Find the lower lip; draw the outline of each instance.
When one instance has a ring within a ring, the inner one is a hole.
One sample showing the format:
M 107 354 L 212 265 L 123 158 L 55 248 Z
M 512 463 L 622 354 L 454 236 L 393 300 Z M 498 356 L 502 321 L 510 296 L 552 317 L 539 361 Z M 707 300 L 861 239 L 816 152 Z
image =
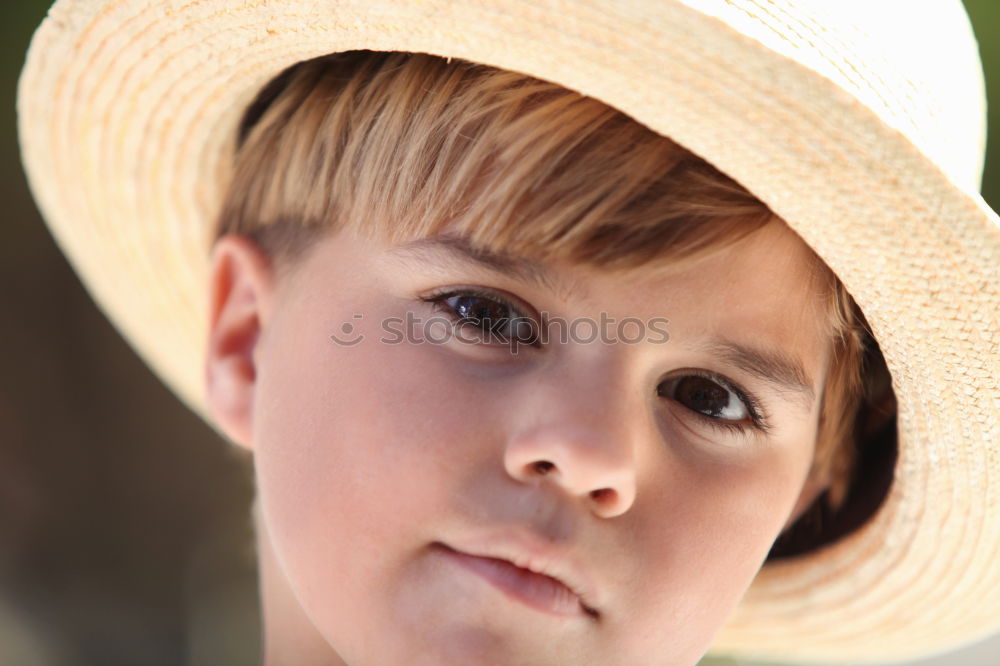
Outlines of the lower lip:
M 564 585 L 551 577 L 535 573 L 516 566 L 505 560 L 475 556 L 456 551 L 442 544 L 435 544 L 434 548 L 447 558 L 489 582 L 512 598 L 536 610 L 560 617 L 579 617 L 585 613 L 578 596 Z

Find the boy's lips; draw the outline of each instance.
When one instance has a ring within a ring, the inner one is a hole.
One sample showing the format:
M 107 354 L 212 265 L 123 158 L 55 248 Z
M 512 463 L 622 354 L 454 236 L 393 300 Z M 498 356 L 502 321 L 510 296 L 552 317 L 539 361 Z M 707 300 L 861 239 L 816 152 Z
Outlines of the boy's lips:
M 552 573 L 554 568 L 564 573 L 569 567 L 565 561 L 556 561 L 551 558 L 541 559 L 538 554 L 530 554 L 514 547 L 508 542 L 492 541 L 489 548 L 461 550 L 440 542 L 433 543 L 431 547 L 452 561 L 491 583 L 509 596 L 537 610 L 563 617 L 577 617 L 582 616 L 597 619 L 599 615 L 598 611 L 586 602 L 586 595 L 576 583 L 582 580 L 581 575 L 571 575 L 574 583 Z

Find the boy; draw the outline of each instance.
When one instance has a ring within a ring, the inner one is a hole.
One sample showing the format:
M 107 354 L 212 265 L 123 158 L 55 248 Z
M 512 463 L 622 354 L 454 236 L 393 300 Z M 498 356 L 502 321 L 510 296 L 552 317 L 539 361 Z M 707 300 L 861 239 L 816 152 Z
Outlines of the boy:
M 846 454 L 860 366 L 860 333 L 849 298 L 811 251 L 750 194 L 699 159 L 598 102 L 549 84 L 500 70 L 426 56 L 359 52 L 312 61 L 287 73 L 266 91 L 238 158 L 213 258 L 212 329 L 207 365 L 209 407 L 231 440 L 253 450 L 259 490 L 258 530 L 265 619 L 265 663 L 390 663 L 651 663 L 694 663 L 746 588 L 776 537 L 827 486 L 831 460 Z M 506 319 L 539 322 L 541 309 L 570 321 L 635 318 L 642 323 L 669 314 L 670 344 L 557 341 L 544 345 Z M 478 232 L 509 256 L 513 247 L 591 256 L 596 267 L 566 260 L 513 260 L 536 271 L 491 268 L 468 239 Z M 455 311 L 461 319 L 450 339 L 426 327 L 400 345 L 388 344 L 374 323 Z M 341 331 L 341 322 L 355 323 L 357 344 L 340 347 L 315 331 Z M 406 240 L 374 243 L 354 233 L 353 225 Z
M 348 52 L 295 65 L 267 86 L 243 115 L 212 247 L 204 402 L 212 424 L 254 456 L 266 664 L 548 663 L 693 664 L 704 654 L 740 602 L 777 538 L 826 492 L 834 510 L 847 500 L 862 373 L 864 319 L 845 287 L 820 257 L 767 206 L 705 161 L 604 103 L 533 77 L 448 58 L 388 52 Z M 598 321 L 618 323 L 610 339 L 581 338 L 578 332 Z M 812 237 L 858 283 L 832 236 Z M 379 338 L 392 322 L 409 324 L 402 338 Z M 654 322 L 666 320 L 668 336 L 648 336 Z M 548 335 L 556 320 L 567 323 L 568 336 Z M 690 29 L 716 30 L 692 16 Z M 86 23 L 72 12 L 53 21 Z M 626 320 L 642 334 L 626 338 Z

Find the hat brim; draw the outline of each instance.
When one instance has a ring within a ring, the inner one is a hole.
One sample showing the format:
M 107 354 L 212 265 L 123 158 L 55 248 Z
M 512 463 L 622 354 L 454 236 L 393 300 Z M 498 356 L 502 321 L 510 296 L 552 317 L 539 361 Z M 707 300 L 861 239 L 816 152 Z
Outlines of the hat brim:
M 959 186 L 903 132 L 834 81 L 726 22 L 677 2 L 646 3 L 632 15 L 615 3 L 416 3 L 383 1 L 248 3 L 220 0 L 181 4 L 130 0 L 109 3 L 58 1 L 33 40 L 19 90 L 18 110 L 22 152 L 31 187 L 53 234 L 94 298 L 141 356 L 184 401 L 211 424 L 204 404 L 202 364 L 207 332 L 207 291 L 211 222 L 228 179 L 237 123 L 259 89 L 286 66 L 318 55 L 354 49 L 419 52 L 465 59 L 533 75 L 602 100 L 692 150 L 747 187 L 784 219 L 835 271 L 864 311 L 886 359 L 899 405 L 899 450 L 894 481 L 885 502 L 862 528 L 819 551 L 764 566 L 712 650 L 774 659 L 891 661 L 943 651 L 1000 629 L 1000 392 L 998 388 L 1000 227 L 996 215 L 967 185 Z

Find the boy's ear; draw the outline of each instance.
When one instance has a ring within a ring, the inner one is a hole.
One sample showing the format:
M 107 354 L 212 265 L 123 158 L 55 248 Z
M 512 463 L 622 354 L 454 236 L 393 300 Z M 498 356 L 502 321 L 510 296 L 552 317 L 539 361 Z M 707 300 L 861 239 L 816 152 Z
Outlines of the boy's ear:
M 212 251 L 210 269 L 209 335 L 205 364 L 206 397 L 209 410 L 218 426 L 232 442 L 247 448 L 252 448 L 253 409 L 260 335 L 269 319 L 274 287 L 274 276 L 271 262 L 259 246 L 247 237 L 228 233 L 217 240 Z

